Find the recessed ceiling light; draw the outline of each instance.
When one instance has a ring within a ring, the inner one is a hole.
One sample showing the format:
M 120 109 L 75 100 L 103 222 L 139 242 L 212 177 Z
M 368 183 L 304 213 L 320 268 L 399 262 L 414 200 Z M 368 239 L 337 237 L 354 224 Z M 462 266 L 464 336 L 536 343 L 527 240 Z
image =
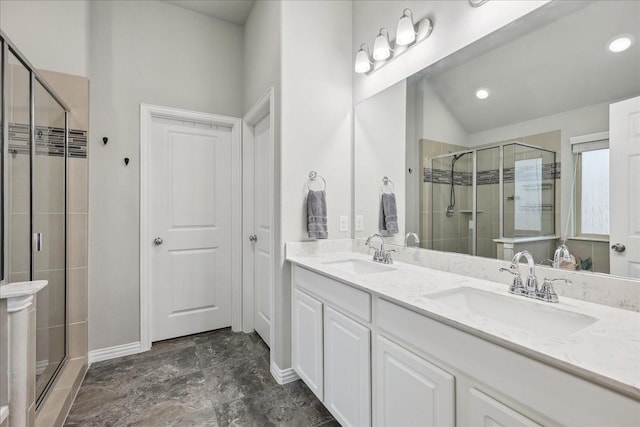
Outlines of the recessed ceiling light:
M 611 41 L 608 45 L 608 49 L 612 52 L 617 53 L 622 52 L 628 49 L 633 43 L 632 37 L 627 36 L 621 36 Z
M 481 100 L 487 99 L 489 96 L 489 91 L 486 89 L 478 89 L 476 93 L 476 97 Z

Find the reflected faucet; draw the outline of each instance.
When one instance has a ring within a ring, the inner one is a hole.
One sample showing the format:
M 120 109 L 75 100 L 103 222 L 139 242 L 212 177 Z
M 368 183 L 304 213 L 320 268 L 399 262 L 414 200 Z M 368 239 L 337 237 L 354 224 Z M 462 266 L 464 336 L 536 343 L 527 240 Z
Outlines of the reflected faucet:
M 535 275 L 535 261 L 530 252 L 526 250 L 523 250 L 516 253 L 512 259 L 511 268 L 516 270 L 520 261 L 523 256 L 526 260 L 529 267 L 529 274 L 527 278 L 525 289 L 528 296 L 535 297 L 538 291 L 538 281 Z
M 374 233 L 369 236 L 366 241 L 364 245 L 371 247 L 372 241 L 376 237 L 380 240 L 380 245 L 379 249 L 376 249 L 373 257 L 373 261 L 382 263 L 387 264 L 392 264 L 393 262 L 391 256 L 391 252 L 395 252 L 395 250 L 385 250 L 383 237 L 379 233 Z
M 404 246 L 406 247 L 410 246 L 408 244 L 409 238 L 413 237 L 416 246 L 419 246 L 420 242 L 419 236 L 414 232 L 410 232 L 406 234 L 404 241 Z

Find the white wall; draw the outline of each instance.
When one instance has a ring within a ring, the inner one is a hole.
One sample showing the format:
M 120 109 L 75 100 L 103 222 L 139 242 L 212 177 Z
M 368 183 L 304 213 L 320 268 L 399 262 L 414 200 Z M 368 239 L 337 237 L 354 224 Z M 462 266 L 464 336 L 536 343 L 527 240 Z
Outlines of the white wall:
M 350 238 L 351 232 L 338 232 L 339 215 L 345 215 L 351 218 L 352 146 L 351 15 L 351 1 L 284 1 L 282 5 L 282 107 L 281 130 L 281 230 L 282 242 L 307 240 L 305 197 L 304 187 L 309 171 L 315 170 L 327 180 L 328 225 L 330 239 Z M 290 367 L 290 265 L 284 263 L 282 281 L 276 284 L 274 306 L 277 335 L 275 348 L 276 362 L 282 368 Z M 284 257 L 284 245 L 280 244 L 281 257 Z
M 57 1 L 37 0 L 26 1 L 14 0 L 0 0 L 0 28 L 36 68 L 88 77 L 89 64 L 89 2 L 85 0 L 61 0 Z
M 283 331 L 288 330 L 288 326 L 283 323 L 287 320 L 281 315 L 282 306 L 288 306 L 288 301 L 284 301 L 282 294 L 283 255 L 280 249 L 283 244 L 280 219 L 281 204 L 280 191 L 281 173 L 280 169 L 281 159 L 281 107 L 282 103 L 281 86 L 282 48 L 282 3 L 275 1 L 260 1 L 255 3 L 244 27 L 244 113 L 248 112 L 251 108 L 267 91 L 270 87 L 274 87 L 274 111 L 272 112 L 274 123 L 274 205 L 274 268 L 274 315 L 272 319 L 274 338 L 271 344 L 271 357 L 281 368 L 288 368 L 282 362 L 284 355 L 289 353 L 287 337 L 283 336 Z
M 148 1 L 92 1 L 90 11 L 91 133 L 90 198 L 89 299 L 90 351 L 139 341 L 139 103 L 147 103 L 240 117 L 242 113 L 242 65 L 243 31 L 241 26 L 210 18 L 163 2 Z M 109 143 L 103 147 L 101 140 L 103 136 L 109 137 Z M 132 159 L 126 168 L 123 163 L 124 156 Z
M 270 86 L 277 89 L 276 103 L 279 103 L 280 93 L 279 94 L 281 66 L 281 3 L 276 1 L 257 1 L 254 6 L 244 26 L 243 63 L 243 81 L 244 93 L 243 112 L 246 113 L 267 91 Z
M 550 0 L 490 1 L 478 8 L 472 8 L 467 0 L 414 1 L 372 0 L 359 0 L 353 2 L 353 23 L 352 66 L 355 55 L 362 43 L 367 43 L 371 47 L 380 27 L 386 27 L 394 39 L 398 21 L 405 7 L 412 9 L 415 21 L 428 17 L 434 22 L 434 30 L 429 38 L 411 50 L 369 76 L 353 73 L 353 96 L 355 104 L 390 86 L 514 20 L 545 4 Z
M 407 84 L 404 80 L 355 106 L 354 133 L 354 181 L 355 215 L 364 215 L 364 230 L 355 232 L 356 238 L 365 238 L 371 234 L 379 232 L 378 226 L 381 192 L 381 180 L 384 175 L 392 179 L 397 201 L 399 232 L 392 237 L 385 238 L 385 241 L 403 245 L 406 228 L 405 213 L 406 200 L 405 187 L 405 165 Z

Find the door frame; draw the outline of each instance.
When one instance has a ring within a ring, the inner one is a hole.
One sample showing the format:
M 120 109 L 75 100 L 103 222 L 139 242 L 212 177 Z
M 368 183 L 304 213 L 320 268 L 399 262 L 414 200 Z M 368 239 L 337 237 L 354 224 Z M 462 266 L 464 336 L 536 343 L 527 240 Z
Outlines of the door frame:
M 140 103 L 140 238 L 139 242 L 140 258 L 140 334 L 141 350 L 146 351 L 151 348 L 152 302 L 151 271 L 151 247 L 148 243 L 152 237 L 149 227 L 150 201 L 150 172 L 149 155 L 151 147 L 151 129 L 153 118 L 192 121 L 231 128 L 232 157 L 231 180 L 231 207 L 232 213 L 231 238 L 231 329 L 237 331 L 242 329 L 242 246 L 239 242 L 242 238 L 242 225 L 239 219 L 242 211 L 242 153 L 241 126 L 242 122 L 240 118 L 192 111 L 162 106 Z
M 254 164 L 255 142 L 255 127 L 266 115 L 270 114 L 269 134 L 270 144 L 270 156 L 268 160 L 273 166 L 275 159 L 275 130 L 274 107 L 274 90 L 272 86 L 256 103 L 243 118 L 243 195 L 247 196 L 243 198 L 243 235 L 242 239 L 243 255 L 242 281 L 243 285 L 243 331 L 247 333 L 254 331 L 255 292 L 254 269 L 254 262 L 255 256 L 252 243 L 248 240 L 248 236 L 254 231 Z M 270 313 L 271 324 L 270 331 L 270 341 L 272 347 L 274 343 L 274 329 L 273 325 L 274 305 L 275 270 L 276 266 L 274 261 L 271 272 Z M 271 251 L 273 260 L 275 260 L 275 238 L 276 232 L 275 225 L 275 168 L 274 170 L 273 193 L 270 198 L 274 201 L 271 214 L 271 228 L 272 232 Z

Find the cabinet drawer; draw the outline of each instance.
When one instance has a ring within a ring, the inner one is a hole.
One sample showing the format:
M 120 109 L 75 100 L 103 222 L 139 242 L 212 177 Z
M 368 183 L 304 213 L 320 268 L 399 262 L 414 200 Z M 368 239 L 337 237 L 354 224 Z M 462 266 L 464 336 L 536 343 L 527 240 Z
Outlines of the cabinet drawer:
M 297 287 L 307 290 L 323 299 L 330 304 L 358 317 L 367 322 L 371 322 L 371 296 L 367 293 L 340 282 L 310 271 L 297 266 L 294 269 L 294 280 Z

